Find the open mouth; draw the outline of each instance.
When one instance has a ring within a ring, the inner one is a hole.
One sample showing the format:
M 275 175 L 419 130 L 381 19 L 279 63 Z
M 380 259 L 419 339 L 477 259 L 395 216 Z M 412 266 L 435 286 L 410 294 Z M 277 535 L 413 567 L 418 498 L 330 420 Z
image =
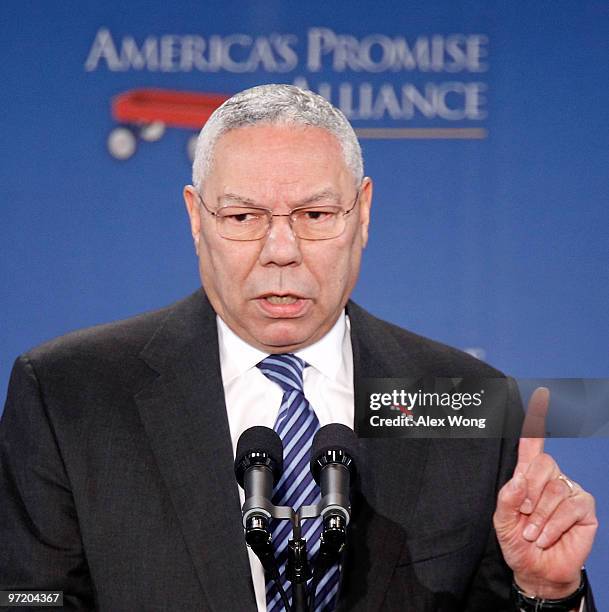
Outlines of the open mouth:
M 269 295 L 264 298 L 270 303 L 274 305 L 281 305 L 294 304 L 299 298 L 295 296 L 291 295 L 280 296 L 278 295 Z
M 276 318 L 293 318 L 302 316 L 308 311 L 311 306 L 311 300 L 298 295 L 290 294 L 281 295 L 273 294 L 268 294 L 260 297 L 257 301 L 258 305 L 266 315 Z

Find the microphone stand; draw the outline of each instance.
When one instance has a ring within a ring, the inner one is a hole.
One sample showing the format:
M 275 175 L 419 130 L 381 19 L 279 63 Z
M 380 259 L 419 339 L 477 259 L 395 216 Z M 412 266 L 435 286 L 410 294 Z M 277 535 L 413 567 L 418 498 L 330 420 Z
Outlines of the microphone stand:
M 323 496 L 318 504 L 303 506 L 296 512 L 290 506 L 276 506 L 271 502 L 273 481 L 269 477 L 272 470 L 276 483 L 278 468 L 272 454 L 253 449 L 236 461 L 235 472 L 237 479 L 246 492 L 246 500 L 241 509 L 246 542 L 260 560 L 266 574 L 276 585 L 287 612 L 305 612 L 314 610 L 316 591 L 321 577 L 334 563 L 338 562 L 346 541 L 346 529 L 350 517 L 348 492 L 349 476 L 352 458 L 341 449 L 326 450 L 311 465 L 312 470 L 316 467 L 321 470 L 314 478 L 320 484 Z M 270 518 L 290 520 L 292 527 L 292 537 L 288 542 L 286 576 L 291 581 L 293 594 L 291 607 L 282 584 L 272 542 Z M 322 515 L 323 527 L 319 550 L 313 573 L 308 561 L 306 540 L 302 536 L 301 520 L 317 518 Z M 313 577 L 307 607 L 307 581 Z M 327 468 L 328 463 L 337 464 L 331 469 Z M 248 433 L 258 428 L 251 428 Z
M 346 541 L 346 531 L 347 523 L 343 516 L 338 515 L 323 517 L 323 528 L 321 538 L 319 551 L 316 558 L 312 574 L 313 578 L 309 595 L 309 601 L 308 612 L 314 612 L 317 587 L 324 573 L 328 571 L 332 565 L 338 562 Z M 308 518 L 315 518 L 321 515 L 322 503 L 309 506 L 303 506 L 299 511 L 297 515 L 299 519 Z
M 275 581 L 281 594 L 284 605 L 288 612 L 308 612 L 309 608 L 307 601 L 307 582 L 313 574 L 308 560 L 306 539 L 302 538 L 301 520 L 320 516 L 321 509 L 320 505 L 304 506 L 296 513 L 290 506 L 277 506 L 267 502 L 265 508 L 273 518 L 281 520 L 290 520 L 292 527 L 292 537 L 288 542 L 288 555 L 286 569 L 286 576 L 292 585 L 292 605 L 288 606 L 287 598 L 280 584 L 278 570 L 271 540 L 269 526 L 267 521 L 258 517 L 248 517 L 246 529 L 246 541 L 260 560 L 266 573 Z M 324 560 L 331 555 L 326 543 L 325 547 L 322 540 L 321 554 L 322 550 L 329 551 L 323 555 Z M 321 571 L 330 566 L 332 562 L 328 565 L 324 563 Z M 315 594 L 313 590 L 312 596 L 314 601 Z
M 308 579 L 311 577 L 311 573 L 308 561 L 306 539 L 302 538 L 300 517 L 299 513 L 295 513 L 292 521 L 293 536 L 288 543 L 288 555 L 286 571 L 287 578 L 292 582 L 292 612 L 308 612 L 306 587 Z

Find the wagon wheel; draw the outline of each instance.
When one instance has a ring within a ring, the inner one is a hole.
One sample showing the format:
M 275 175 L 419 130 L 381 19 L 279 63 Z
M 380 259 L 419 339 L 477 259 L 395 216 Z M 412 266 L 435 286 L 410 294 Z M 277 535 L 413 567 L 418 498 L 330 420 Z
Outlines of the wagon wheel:
M 129 159 L 135 152 L 137 148 L 137 139 L 132 130 L 123 126 L 112 129 L 108 136 L 107 143 L 107 147 L 110 154 L 115 158 L 121 160 Z
M 197 142 L 198 138 L 198 133 L 190 136 L 187 142 L 187 151 L 188 157 L 191 162 L 194 160 L 196 149 Z
M 139 135 L 142 139 L 148 142 L 154 142 L 159 140 L 164 135 L 165 131 L 165 123 L 158 121 L 147 124 L 143 124 L 140 128 Z

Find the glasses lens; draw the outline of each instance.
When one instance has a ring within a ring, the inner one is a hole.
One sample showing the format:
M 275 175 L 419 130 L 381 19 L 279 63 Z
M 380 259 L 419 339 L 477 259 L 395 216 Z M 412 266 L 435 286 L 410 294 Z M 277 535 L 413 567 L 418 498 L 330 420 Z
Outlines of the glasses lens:
M 292 221 L 293 229 L 296 235 L 301 238 L 315 240 L 332 238 L 338 236 L 344 230 L 345 224 L 344 215 L 339 213 L 343 210 L 339 207 L 313 207 L 292 212 Z
M 259 209 L 255 209 L 239 207 L 228 207 L 218 210 L 216 215 L 217 221 L 217 225 L 220 235 L 228 239 L 239 240 L 253 240 L 261 238 L 266 234 L 269 224 L 269 216 L 267 212 Z
M 265 209 L 236 206 L 230 206 L 221 208 L 215 212 L 218 233 L 223 237 L 232 240 L 257 240 L 263 238 L 267 233 L 273 216 L 271 212 Z M 290 218 L 292 230 L 297 237 L 310 240 L 320 240 L 333 238 L 338 236 L 345 230 L 345 211 L 339 206 L 328 205 L 304 208 L 292 211 Z

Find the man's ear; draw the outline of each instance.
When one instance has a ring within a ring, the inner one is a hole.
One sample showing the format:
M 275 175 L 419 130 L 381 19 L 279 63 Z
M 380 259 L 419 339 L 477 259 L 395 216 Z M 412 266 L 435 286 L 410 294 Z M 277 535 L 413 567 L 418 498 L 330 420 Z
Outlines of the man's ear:
M 199 198 L 197 191 L 191 184 L 184 187 L 183 194 L 185 204 L 189 217 L 191 229 L 191 233 L 194 243 L 196 253 L 199 254 L 199 245 L 201 225 Z
M 362 246 L 365 247 L 368 240 L 368 234 L 370 219 L 370 210 L 372 201 L 373 185 L 372 179 L 369 177 L 364 177 L 360 191 L 360 215 L 359 217 Z

